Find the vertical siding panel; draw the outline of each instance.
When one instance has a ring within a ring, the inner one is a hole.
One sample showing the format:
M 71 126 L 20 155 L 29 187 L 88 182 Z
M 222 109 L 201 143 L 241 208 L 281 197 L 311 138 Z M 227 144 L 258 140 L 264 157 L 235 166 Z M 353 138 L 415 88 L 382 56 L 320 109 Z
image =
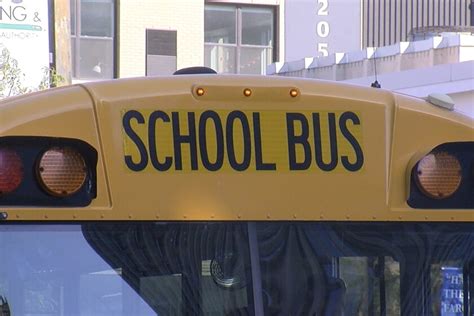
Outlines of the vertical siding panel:
M 432 9 L 433 5 L 431 5 L 431 0 L 428 0 L 426 5 L 427 7 L 427 24 L 425 25 L 430 26 L 432 25 Z
M 396 36 L 397 28 L 397 22 L 396 9 L 397 11 L 396 2 L 398 1 L 394 0 L 390 0 L 390 4 L 389 2 L 390 8 L 389 7 L 390 15 L 390 21 L 391 19 L 390 28 L 390 34 L 389 32 L 390 37 L 389 38 L 390 44 L 393 44 L 397 42 Z
M 407 40 L 409 40 L 409 35 L 413 27 L 414 12 L 413 11 L 413 1 L 415 0 L 407 0 L 407 18 L 406 16 L 407 25 L 406 29 L 405 38 Z
M 447 25 L 448 15 L 448 5 L 447 0 L 443 0 L 443 19 L 442 26 L 446 26 Z
M 435 19 L 434 25 L 441 25 L 440 22 L 440 1 L 442 0 L 437 0 L 436 6 Z
M 372 46 L 378 46 L 378 38 L 379 32 L 378 34 L 379 26 L 379 22 L 378 24 L 379 19 L 378 4 L 379 0 L 375 0 L 374 2 L 373 0 L 373 8 L 372 6 L 374 20 L 373 21 L 373 28 L 372 37 L 373 35 L 372 42 Z
M 362 48 L 365 48 L 367 45 L 367 24 L 368 20 L 367 7 L 367 2 L 368 1 L 364 0 L 362 2 L 362 22 L 361 20 L 362 26 Z
M 383 30 L 383 46 L 391 45 L 390 44 L 389 37 L 390 39 L 389 33 L 391 21 L 391 18 L 389 10 L 389 1 L 391 0 L 384 0 L 384 6 L 382 11 L 383 17 L 382 16 Z
M 461 3 L 461 1 L 459 0 L 455 0 L 453 4 L 453 25 L 459 25 L 458 22 L 457 15 L 458 7 Z M 457 3 L 458 2 L 460 3 Z
M 401 15 L 401 21 L 402 31 L 400 35 L 401 37 L 401 41 L 406 41 L 406 36 L 408 24 L 407 15 L 407 1 L 409 0 L 401 0 L 402 4 Z

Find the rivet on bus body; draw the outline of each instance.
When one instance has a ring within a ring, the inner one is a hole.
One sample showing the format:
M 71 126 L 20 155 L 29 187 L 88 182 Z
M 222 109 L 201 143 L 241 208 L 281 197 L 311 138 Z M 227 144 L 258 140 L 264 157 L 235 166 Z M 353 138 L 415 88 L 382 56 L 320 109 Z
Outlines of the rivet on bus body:
M 373 216 L 372 219 L 375 220 L 376 220 L 376 216 Z
M 156 216 L 156 219 L 158 219 L 160 218 L 159 214 L 156 214 L 155 218 Z
M 187 217 L 187 215 L 183 215 L 183 218 L 186 219 Z
M 127 217 L 130 219 L 132 219 L 132 215 L 131 214 Z
M 322 213 L 320 216 L 320 219 L 324 219 L 324 215 Z
M 100 216 L 102 220 L 104 218 L 104 214 L 102 214 Z
M 398 219 L 401 220 L 402 220 L 402 216 L 399 216 Z
M 20 215 L 17 214 L 16 217 L 18 220 L 20 217 Z
M 44 215 L 44 218 L 47 219 L 48 219 L 48 215 Z
M 346 216 L 346 220 L 347 218 L 349 221 L 350 217 L 351 216 Z
M 196 90 L 196 94 L 199 96 L 203 96 L 205 94 L 205 90 L 202 88 L 197 88 Z
M 456 218 L 452 217 L 451 216 L 451 220 L 454 220 Z
M 271 218 L 270 214 L 267 214 L 267 219 L 270 219 Z
M 210 217 L 211 217 L 213 220 L 215 216 L 214 215 L 213 213 Z
M 241 214 L 239 214 L 236 216 L 240 219 L 242 217 Z
M 74 218 L 72 219 L 77 219 L 77 215 L 75 214 L 74 213 L 72 217 Z
M 298 96 L 298 94 L 299 94 L 297 89 L 291 89 L 290 92 L 290 96 L 293 97 L 293 98 Z
M 6 212 L 0 212 L 0 220 L 6 220 L 8 217 L 8 213 Z
M 248 88 L 245 88 L 243 92 L 244 96 L 249 97 L 252 95 L 252 90 Z
M 425 216 L 425 220 L 428 220 L 428 216 Z
M 297 217 L 296 213 L 295 215 L 294 213 L 293 218 L 296 219 Z

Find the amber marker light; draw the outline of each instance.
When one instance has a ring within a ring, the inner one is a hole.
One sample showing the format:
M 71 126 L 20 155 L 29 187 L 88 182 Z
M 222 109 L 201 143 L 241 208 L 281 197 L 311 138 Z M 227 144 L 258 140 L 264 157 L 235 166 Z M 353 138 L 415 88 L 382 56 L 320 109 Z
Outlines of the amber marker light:
M 422 158 L 419 162 L 416 169 L 416 182 L 421 191 L 430 198 L 439 199 L 448 198 L 456 192 L 460 185 L 462 177 L 461 167 L 457 158 L 450 154 L 445 152 L 439 152 L 437 153 L 431 153 Z
M 249 97 L 252 95 L 252 90 L 248 88 L 244 89 L 243 92 L 244 96 Z
M 202 88 L 197 88 L 196 90 L 196 94 L 199 96 L 203 96 L 205 94 L 205 90 Z
M 41 186 L 50 194 L 54 196 L 60 196 L 62 197 L 72 195 L 81 189 L 85 181 L 87 173 L 84 159 L 81 154 L 72 148 L 62 148 L 56 147 L 50 149 L 43 154 L 40 159 L 37 172 Z
M 23 179 L 23 165 L 20 156 L 14 150 L 6 148 L 0 148 L 0 196 L 6 194 L 10 193 L 17 189 L 20 185 Z
M 293 98 L 298 96 L 299 94 L 298 90 L 296 89 L 291 89 L 290 92 L 290 96 L 293 97 Z

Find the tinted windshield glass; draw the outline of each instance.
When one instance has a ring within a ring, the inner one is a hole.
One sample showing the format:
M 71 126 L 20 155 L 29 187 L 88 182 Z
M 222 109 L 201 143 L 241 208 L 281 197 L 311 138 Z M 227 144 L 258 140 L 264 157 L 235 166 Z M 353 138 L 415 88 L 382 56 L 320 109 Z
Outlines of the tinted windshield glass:
M 474 274 L 474 229 L 473 224 L 357 223 L 149 223 L 92 223 L 77 225 L 0 225 L 0 311 L 9 311 L 13 315 L 253 315 L 388 315 L 463 315 L 471 310 Z

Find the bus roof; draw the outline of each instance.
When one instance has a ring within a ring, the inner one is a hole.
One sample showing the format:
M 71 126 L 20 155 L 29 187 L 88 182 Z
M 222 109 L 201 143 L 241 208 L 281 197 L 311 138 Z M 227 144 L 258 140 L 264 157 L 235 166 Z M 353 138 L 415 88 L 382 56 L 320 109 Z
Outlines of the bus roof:
M 36 136 L 82 140 L 97 150 L 97 195 L 87 207 L 79 208 L 5 207 L 16 219 L 95 220 L 209 220 L 326 220 L 417 221 L 429 219 L 439 221 L 453 220 L 460 221 L 472 220 L 472 211 L 451 209 L 445 212 L 433 209 L 413 209 L 407 202 L 410 186 L 410 172 L 419 159 L 443 143 L 474 142 L 474 119 L 434 106 L 423 100 L 395 94 L 381 89 L 366 88 L 326 81 L 276 77 L 221 75 L 183 75 L 170 77 L 124 79 L 65 87 L 6 100 L 0 103 L 0 137 Z

